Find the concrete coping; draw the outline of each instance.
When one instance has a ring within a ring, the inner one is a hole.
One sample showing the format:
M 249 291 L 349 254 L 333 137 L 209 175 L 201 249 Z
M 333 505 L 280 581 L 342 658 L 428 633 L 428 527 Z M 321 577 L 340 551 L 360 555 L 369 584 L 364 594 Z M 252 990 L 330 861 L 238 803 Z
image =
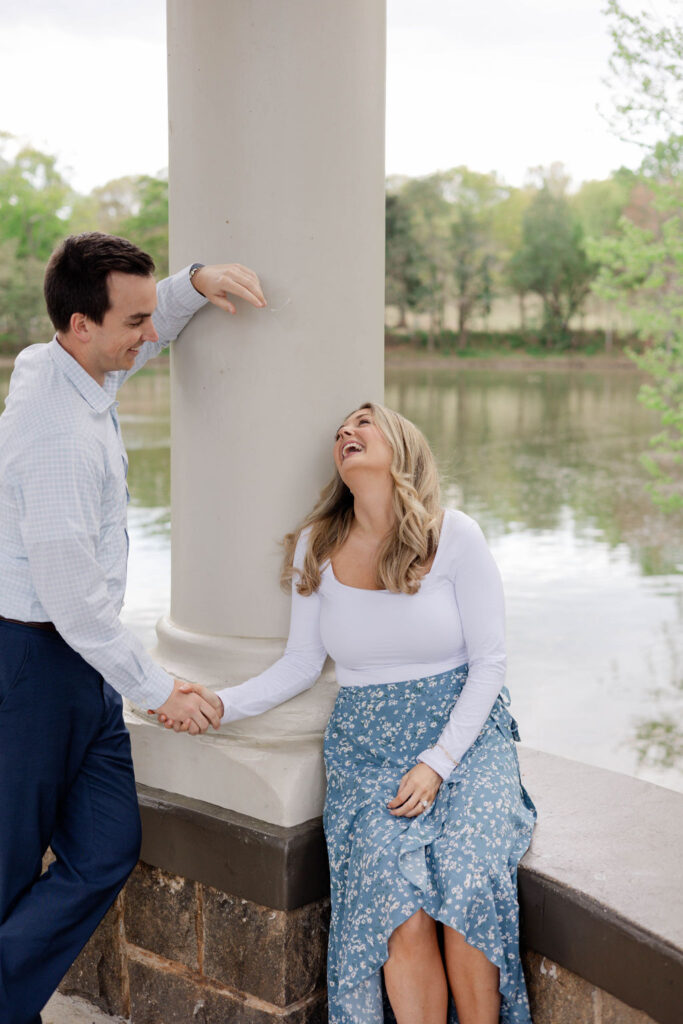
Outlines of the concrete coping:
M 683 952 L 683 793 L 567 758 L 548 754 L 519 745 L 519 757 L 524 782 L 540 812 L 530 848 L 523 860 L 524 870 L 586 897 L 677 949 Z
M 519 879 L 523 945 L 538 952 L 663 1024 L 678 1024 L 683 1003 L 683 794 L 624 775 L 519 746 L 522 778 L 538 809 L 539 817 L 530 848 L 520 864 Z M 327 863 L 320 818 L 289 828 L 270 824 L 189 798 L 138 786 L 143 820 L 143 861 L 276 909 L 292 909 L 325 897 L 328 891 Z
M 519 753 L 523 780 L 540 813 L 530 848 L 520 865 L 520 897 L 523 943 L 664 1024 L 680 1022 L 683 992 L 683 794 L 618 773 L 520 746 Z

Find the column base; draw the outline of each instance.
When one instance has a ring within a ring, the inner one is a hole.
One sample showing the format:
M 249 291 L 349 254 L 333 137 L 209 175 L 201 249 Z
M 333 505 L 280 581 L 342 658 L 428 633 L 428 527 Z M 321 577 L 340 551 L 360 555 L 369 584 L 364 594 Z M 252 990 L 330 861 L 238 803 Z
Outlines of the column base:
M 177 734 L 127 709 L 123 715 L 130 733 L 136 778 L 144 785 L 212 804 L 280 826 L 291 827 L 322 815 L 325 787 L 321 736 L 297 742 L 283 743 L 281 750 L 241 739 L 233 741 L 218 734 L 193 737 Z
M 177 734 L 160 726 L 154 719 L 129 705 L 124 715 L 130 732 L 136 776 L 142 784 L 206 802 L 288 828 L 322 815 L 325 786 L 322 746 L 323 734 L 338 690 L 329 661 L 313 688 L 259 716 L 232 723 L 198 737 Z M 217 689 L 246 680 L 271 664 L 281 655 L 285 641 L 278 639 L 216 637 L 182 630 L 165 617 L 157 626 L 159 642 L 152 654 L 175 677 Z

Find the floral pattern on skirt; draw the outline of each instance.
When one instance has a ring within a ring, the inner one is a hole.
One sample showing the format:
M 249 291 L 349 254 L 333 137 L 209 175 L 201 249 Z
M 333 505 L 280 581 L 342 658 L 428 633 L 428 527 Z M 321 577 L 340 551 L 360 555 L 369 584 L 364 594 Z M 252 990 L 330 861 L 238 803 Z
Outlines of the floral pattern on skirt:
M 476 740 L 466 753 L 451 780 L 442 784 L 431 808 L 415 818 L 393 818 L 386 805 L 395 795 L 402 775 L 415 765 L 418 753 L 437 742 L 467 677 L 467 665 L 445 673 L 408 682 L 341 688 L 326 730 L 324 746 L 327 782 L 324 822 L 330 866 L 332 913 L 328 959 L 329 1024 L 379 1024 L 395 1020 L 383 990 L 381 968 L 388 957 L 388 939 L 396 927 L 421 908 L 433 918 L 458 931 L 500 969 L 501 1024 L 531 1024 L 518 938 L 517 866 L 529 843 L 537 812 L 521 781 L 514 741 L 519 739 L 516 723 L 508 711 L 509 694 L 504 688 Z M 458 1024 L 452 998 L 449 1007 L 449 1024 Z

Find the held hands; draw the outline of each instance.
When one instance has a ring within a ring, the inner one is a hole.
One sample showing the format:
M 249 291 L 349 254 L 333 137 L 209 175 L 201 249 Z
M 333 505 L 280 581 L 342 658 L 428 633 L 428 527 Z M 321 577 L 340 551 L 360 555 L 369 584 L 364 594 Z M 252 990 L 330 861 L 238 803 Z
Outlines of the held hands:
M 201 267 L 195 272 L 191 280 L 194 287 L 213 304 L 232 314 L 236 314 L 236 308 L 227 295 L 232 295 L 243 299 L 256 308 L 264 308 L 267 304 L 258 277 L 251 269 L 237 263 L 231 264 L 220 264 Z
M 425 763 L 420 762 L 402 777 L 396 796 L 386 805 L 393 816 L 415 817 L 422 813 L 430 807 L 436 796 L 442 782 L 441 776 Z
M 148 714 L 156 714 L 160 722 L 168 729 L 172 728 L 177 732 L 189 732 L 192 736 L 206 732 L 210 724 L 218 731 L 224 711 L 223 703 L 215 693 L 206 687 L 199 684 L 192 684 L 175 680 L 173 692 L 164 704 L 157 709 L 148 711 Z

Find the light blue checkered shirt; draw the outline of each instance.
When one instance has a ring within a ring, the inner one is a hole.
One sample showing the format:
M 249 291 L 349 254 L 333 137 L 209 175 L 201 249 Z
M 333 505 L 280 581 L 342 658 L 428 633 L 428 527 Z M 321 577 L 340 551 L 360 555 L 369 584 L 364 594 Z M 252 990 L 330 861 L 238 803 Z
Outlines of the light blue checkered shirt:
M 206 300 L 191 286 L 187 268 L 157 285 L 158 305 L 152 319 L 160 341 L 144 343 L 131 371 L 109 372 L 102 387 L 62 348 L 57 339 L 25 348 L 16 361 L 4 412 L 0 418 L 0 616 L 25 621 L 52 621 L 65 641 L 122 694 L 144 708 L 158 708 L 172 692 L 173 678 L 154 662 L 135 636 L 122 626 L 118 618 L 125 592 L 128 545 L 127 522 L 127 458 L 118 421 L 116 394 L 123 381 L 169 344 Z

